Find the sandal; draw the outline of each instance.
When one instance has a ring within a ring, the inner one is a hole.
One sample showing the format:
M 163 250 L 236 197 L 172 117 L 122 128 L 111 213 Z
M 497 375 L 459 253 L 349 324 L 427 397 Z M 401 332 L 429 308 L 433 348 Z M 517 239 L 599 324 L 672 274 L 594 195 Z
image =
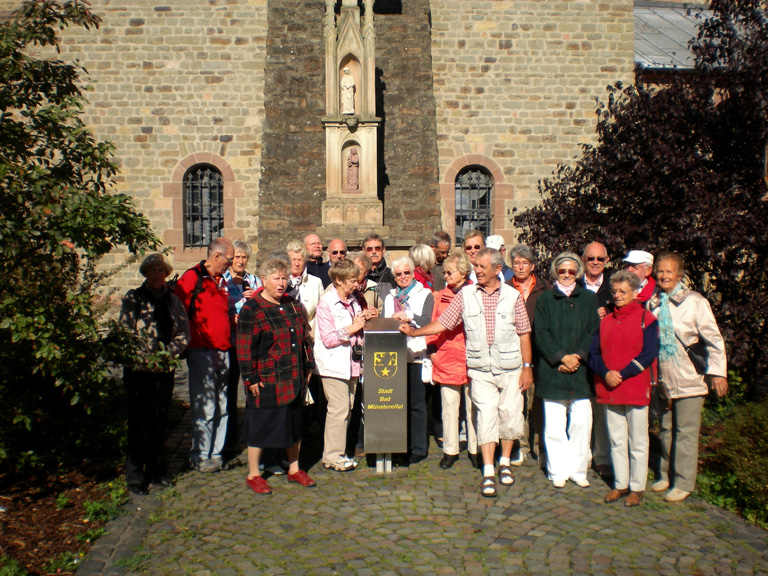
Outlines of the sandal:
M 493 498 L 497 497 L 496 482 L 493 476 L 484 477 L 481 485 L 481 496 L 488 498 Z
M 514 484 L 514 476 L 511 467 L 507 465 L 500 465 L 498 471 L 499 479 L 499 483 L 503 486 L 510 486 Z
M 339 472 L 346 472 L 354 470 L 358 466 L 354 461 L 346 457 L 332 464 L 323 463 L 323 468 Z

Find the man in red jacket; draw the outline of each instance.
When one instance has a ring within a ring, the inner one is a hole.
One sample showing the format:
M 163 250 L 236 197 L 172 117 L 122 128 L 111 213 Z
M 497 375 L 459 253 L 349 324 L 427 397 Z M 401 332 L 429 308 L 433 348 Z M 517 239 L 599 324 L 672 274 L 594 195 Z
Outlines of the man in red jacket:
M 224 238 L 217 238 L 209 245 L 207 259 L 185 272 L 176 285 L 175 292 L 187 309 L 190 323 L 191 341 L 187 351 L 187 361 L 189 372 L 189 389 L 192 424 L 192 446 L 190 452 L 190 462 L 193 468 L 203 472 L 215 472 L 220 470 L 228 420 L 227 405 L 227 386 L 229 367 L 230 329 L 228 294 L 223 275 L 233 262 L 234 248 L 231 242 Z

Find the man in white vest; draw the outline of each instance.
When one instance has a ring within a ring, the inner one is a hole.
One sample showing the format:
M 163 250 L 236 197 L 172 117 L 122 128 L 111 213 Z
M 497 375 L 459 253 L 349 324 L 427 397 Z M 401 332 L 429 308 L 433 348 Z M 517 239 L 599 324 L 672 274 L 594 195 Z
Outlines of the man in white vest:
M 484 248 L 477 253 L 474 265 L 477 283 L 464 287 L 450 305 L 436 320 L 417 330 L 407 324 L 401 324 L 400 331 L 408 336 L 434 335 L 454 328 L 463 322 L 466 341 L 468 374 L 471 380 L 470 396 L 478 411 L 477 434 L 483 458 L 482 496 L 492 498 L 497 496 L 494 457 L 497 444 L 501 441 L 501 456 L 498 470 L 499 484 L 510 487 L 514 482 L 510 459 L 514 441 L 523 435 L 523 392 L 529 388 L 533 380 L 532 367 L 531 328 L 523 299 L 517 290 L 499 281 L 503 260 L 498 250 Z

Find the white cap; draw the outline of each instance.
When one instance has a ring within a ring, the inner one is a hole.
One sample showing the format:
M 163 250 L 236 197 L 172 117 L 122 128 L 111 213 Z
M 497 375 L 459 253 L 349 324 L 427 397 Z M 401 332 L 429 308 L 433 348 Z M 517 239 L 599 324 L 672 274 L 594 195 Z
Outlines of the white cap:
M 505 246 L 505 242 L 502 236 L 498 235 L 491 235 L 486 238 L 485 244 L 487 248 L 492 248 L 498 250 L 503 246 Z
M 652 254 L 646 251 L 640 250 L 631 250 L 623 260 L 626 263 L 635 265 L 644 264 L 651 266 L 653 266 L 654 258 Z

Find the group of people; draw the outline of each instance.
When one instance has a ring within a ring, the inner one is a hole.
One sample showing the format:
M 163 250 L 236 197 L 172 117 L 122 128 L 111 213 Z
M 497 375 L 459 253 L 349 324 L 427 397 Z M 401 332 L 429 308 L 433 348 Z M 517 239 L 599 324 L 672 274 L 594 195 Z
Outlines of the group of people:
M 312 233 L 265 257 L 256 277 L 245 271 L 252 251 L 246 242 L 218 238 L 209 245 L 207 259 L 185 272 L 171 290 L 164 282 L 173 269 L 166 257 L 153 253 L 140 266 L 146 283 L 125 295 L 120 321 L 143 338 L 147 359 L 161 352 L 171 356 L 186 355 L 193 429 L 189 463 L 200 472 L 218 471 L 241 438 L 247 444 L 247 486 L 259 495 L 272 493 L 263 473 L 263 460 L 278 448 L 288 481 L 310 488 L 317 484 L 298 465 L 305 405 L 324 398 L 323 467 L 338 472 L 354 471 L 364 450 L 361 418 L 356 450 L 347 449 L 352 415 L 363 410 L 356 393 L 363 382 L 365 322 L 379 316 L 397 319 L 407 339 L 408 463 L 417 464 L 428 456 L 430 429 L 443 451 L 440 468 L 448 470 L 458 461 L 463 437 L 471 464 L 482 471 L 480 495 L 491 498 L 515 482 L 513 467 L 535 458 L 557 489 L 570 481 L 586 489 L 590 463 L 614 484 L 603 500 L 608 504 L 624 498 L 626 506 L 640 505 L 646 488 L 649 454 L 649 409 L 658 410 L 662 451 L 658 480 L 651 487 L 671 502 L 684 500 L 695 488 L 701 410 L 710 385 L 719 396 L 727 393 L 725 346 L 706 298 L 684 286 L 685 263 L 679 254 L 631 250 L 623 260 L 623 268 L 607 278 L 608 253 L 604 245 L 593 241 L 580 255 L 564 251 L 552 260 L 548 278 L 537 272 L 534 252 L 520 244 L 507 251 L 503 238 L 470 231 L 456 251 L 447 232 L 437 232 L 428 244 L 419 244 L 387 266 L 385 241 L 375 233 L 364 238 L 360 251 L 350 255 L 343 239 L 330 240 L 324 262 L 322 239 Z M 151 482 L 166 484 L 161 447 L 173 380 L 173 369 L 139 360 L 124 371 L 129 400 L 129 435 L 126 477 L 131 492 L 145 495 Z M 236 404 L 241 381 L 246 397 L 245 421 L 238 428 Z

